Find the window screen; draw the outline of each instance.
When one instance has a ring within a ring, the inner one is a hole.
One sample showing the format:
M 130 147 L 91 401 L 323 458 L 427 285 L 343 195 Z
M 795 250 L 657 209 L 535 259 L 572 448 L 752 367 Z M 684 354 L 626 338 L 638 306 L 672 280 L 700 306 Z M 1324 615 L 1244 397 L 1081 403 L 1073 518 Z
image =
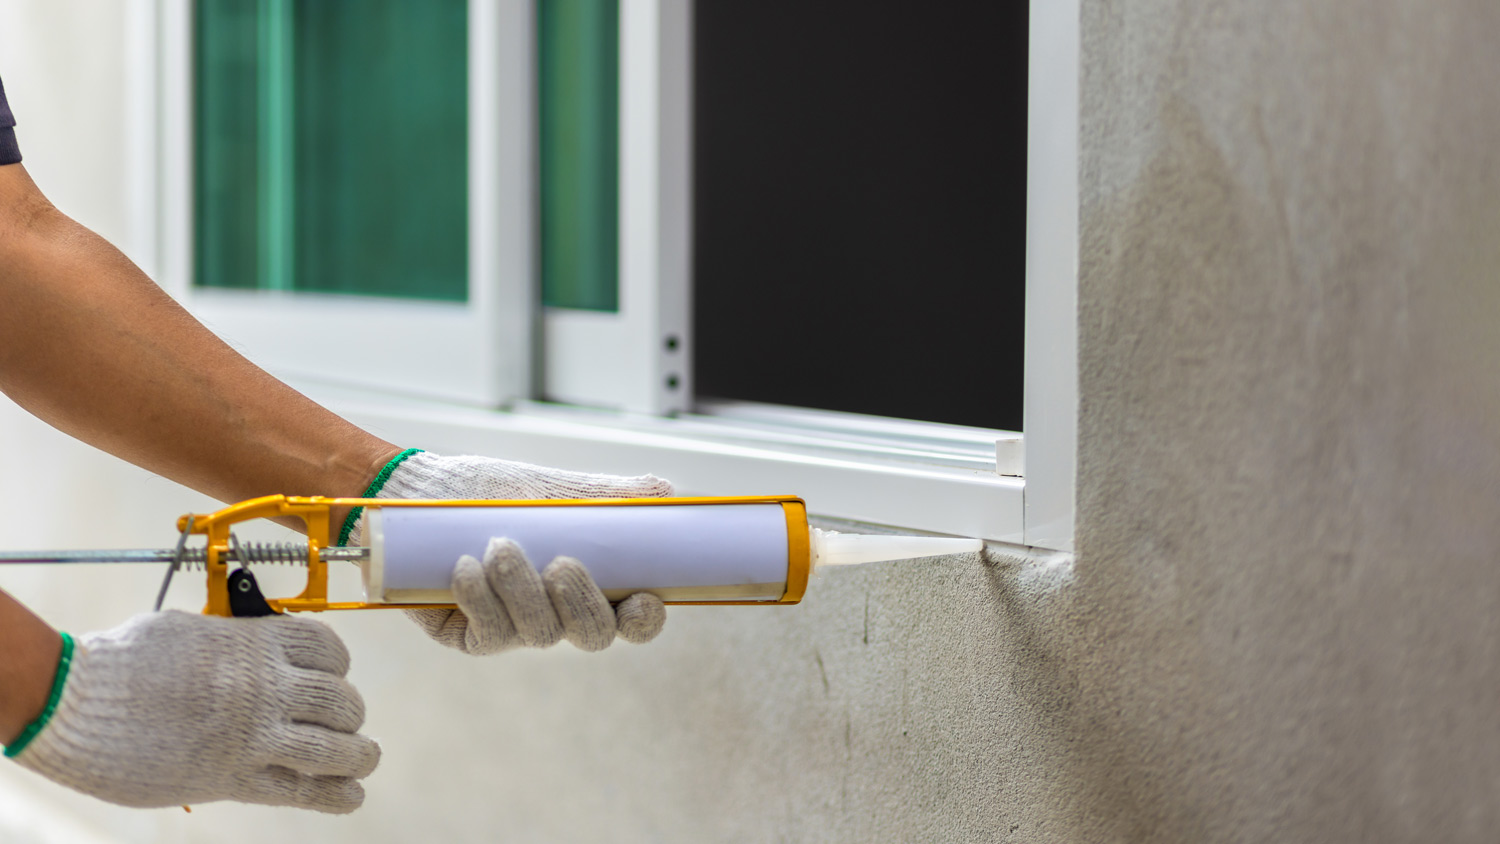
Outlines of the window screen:
M 292 290 L 461 301 L 467 297 L 467 3 L 461 0 L 200 0 L 195 7 L 195 282 L 208 287 Z
M 1028 11 L 1027 2 L 806 2 L 759 0 L 753 3 L 697 3 L 694 27 L 694 355 L 698 394 L 1020 431 L 1022 400 Z

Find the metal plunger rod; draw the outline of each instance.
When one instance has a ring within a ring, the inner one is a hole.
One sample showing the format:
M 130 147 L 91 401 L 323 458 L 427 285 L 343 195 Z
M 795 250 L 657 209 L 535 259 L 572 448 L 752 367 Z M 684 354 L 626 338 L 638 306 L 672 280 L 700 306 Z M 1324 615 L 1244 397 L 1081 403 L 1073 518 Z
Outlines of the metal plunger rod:
M 98 564 L 143 563 L 151 564 L 172 563 L 175 553 L 175 549 L 121 549 L 9 552 L 0 552 L 0 564 Z M 320 549 L 319 556 L 325 563 L 341 561 L 359 563 L 368 560 L 369 549 L 362 547 L 329 547 Z M 307 546 L 291 546 L 299 549 L 300 558 L 259 556 L 247 546 L 246 554 L 250 564 L 263 563 L 306 563 Z M 204 557 L 203 548 L 189 549 L 185 562 L 201 563 Z M 238 555 L 231 548 L 221 556 L 226 563 L 239 563 Z

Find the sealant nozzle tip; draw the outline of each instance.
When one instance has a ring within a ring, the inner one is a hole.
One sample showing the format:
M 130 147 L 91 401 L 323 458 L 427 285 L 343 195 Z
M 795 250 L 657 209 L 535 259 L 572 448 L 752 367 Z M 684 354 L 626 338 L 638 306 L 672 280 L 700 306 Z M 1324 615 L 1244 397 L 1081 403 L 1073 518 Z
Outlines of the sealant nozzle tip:
M 978 539 L 940 537 L 846 534 L 813 528 L 810 533 L 813 566 L 846 565 L 924 557 L 976 553 L 982 549 L 983 543 Z

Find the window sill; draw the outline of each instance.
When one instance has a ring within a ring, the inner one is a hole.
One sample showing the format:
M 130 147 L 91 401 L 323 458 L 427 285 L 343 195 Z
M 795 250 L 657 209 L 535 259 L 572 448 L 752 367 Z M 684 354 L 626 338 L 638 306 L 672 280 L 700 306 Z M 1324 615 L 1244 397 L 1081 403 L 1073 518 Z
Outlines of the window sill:
M 422 447 L 441 453 L 476 453 L 575 470 L 621 474 L 652 473 L 672 480 L 681 495 L 752 495 L 795 494 L 806 500 L 813 515 L 841 520 L 1014 543 L 1023 541 L 1024 480 L 994 473 L 994 442 L 988 442 L 989 462 L 980 457 L 977 429 L 957 429 L 973 446 L 898 446 L 895 441 L 856 443 L 810 431 L 794 432 L 766 424 L 702 415 L 673 420 L 526 403 L 507 413 L 302 382 L 294 385 L 334 411 L 398 445 Z

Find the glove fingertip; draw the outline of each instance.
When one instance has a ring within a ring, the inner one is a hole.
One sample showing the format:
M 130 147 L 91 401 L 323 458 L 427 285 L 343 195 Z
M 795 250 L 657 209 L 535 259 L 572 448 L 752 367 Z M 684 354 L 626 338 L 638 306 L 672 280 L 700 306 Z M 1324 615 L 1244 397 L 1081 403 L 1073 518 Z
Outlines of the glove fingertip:
M 360 782 L 355 777 L 306 775 L 280 765 L 274 765 L 249 777 L 246 784 L 248 790 L 231 798 L 248 802 L 274 806 L 289 806 L 317 811 L 328 814 L 349 814 L 361 807 L 365 798 L 365 792 Z
M 667 480 L 653 475 L 647 474 L 636 479 L 640 488 L 640 497 L 669 497 L 673 495 L 674 489 L 673 484 Z
M 352 781 L 343 787 L 343 793 L 339 795 L 335 801 L 331 802 L 330 808 L 320 810 L 330 814 L 349 814 L 361 808 L 366 796 L 363 786 L 356 781 Z
M 620 638 L 633 644 L 642 644 L 650 641 L 660 634 L 665 625 L 666 617 L 665 605 L 656 595 L 645 592 L 630 595 L 616 607 L 617 631 Z
M 357 779 L 362 779 L 370 775 L 377 768 L 383 753 L 381 746 L 377 741 L 367 736 L 360 735 L 356 737 L 362 740 L 363 752 L 361 756 L 362 763 L 358 772 L 353 775 Z
M 482 590 L 487 591 L 488 587 L 483 566 L 477 559 L 469 555 L 464 555 L 456 562 L 451 580 L 451 587 L 457 602 L 461 605 L 477 597 Z
M 315 778 L 322 781 L 307 790 L 315 793 L 303 807 L 329 814 L 350 814 L 361 807 L 365 799 L 365 790 L 357 780 L 351 778 L 329 777 Z
M 562 626 L 553 607 L 540 573 L 536 570 L 520 545 L 502 536 L 490 540 L 485 556 L 484 569 L 491 591 L 507 616 L 521 644 L 528 647 L 549 647 L 562 639 Z
M 524 561 L 524 552 L 515 541 L 507 537 L 491 537 L 488 543 L 484 557 L 485 562 L 491 564 L 509 561 L 519 558 Z

